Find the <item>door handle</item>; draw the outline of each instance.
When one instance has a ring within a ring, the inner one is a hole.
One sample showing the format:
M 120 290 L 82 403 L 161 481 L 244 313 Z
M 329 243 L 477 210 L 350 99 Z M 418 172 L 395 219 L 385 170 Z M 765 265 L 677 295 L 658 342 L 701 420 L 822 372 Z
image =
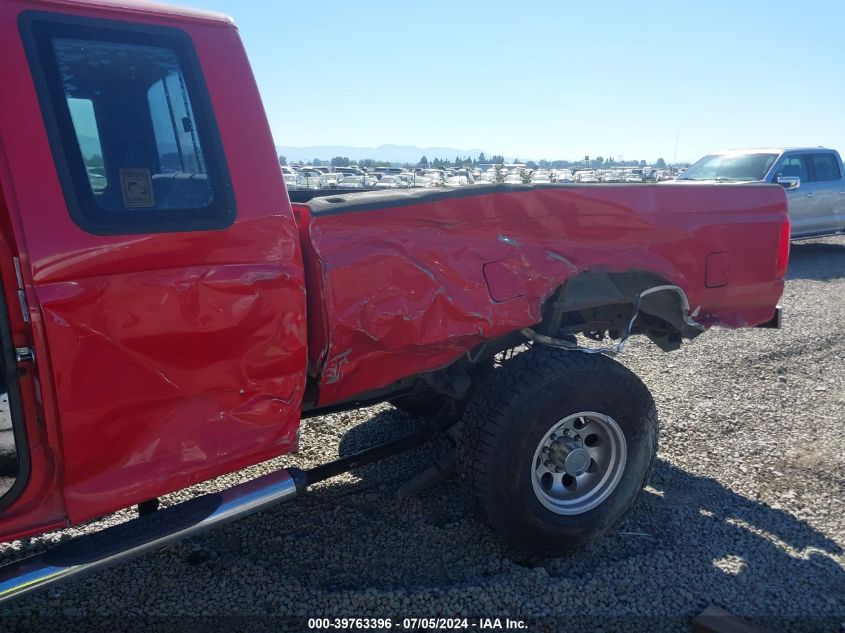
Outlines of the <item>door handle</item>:
M 806 193 L 806 198 L 811 198 L 815 197 L 815 194 L 812 192 L 808 193 Z

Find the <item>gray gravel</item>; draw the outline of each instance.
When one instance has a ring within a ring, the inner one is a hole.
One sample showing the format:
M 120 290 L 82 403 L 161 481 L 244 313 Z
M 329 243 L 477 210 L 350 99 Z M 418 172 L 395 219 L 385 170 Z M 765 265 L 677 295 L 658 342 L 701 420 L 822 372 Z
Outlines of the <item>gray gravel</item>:
M 713 330 L 673 354 L 663 354 L 644 339 L 633 341 L 621 359 L 640 375 L 655 395 L 662 423 L 661 448 L 651 483 L 619 531 L 573 557 L 545 561 L 527 560 L 503 548 L 489 530 L 474 521 L 470 500 L 454 479 L 401 503 L 394 498 L 399 485 L 426 466 L 444 447 L 421 449 L 322 484 L 306 497 L 110 569 L 28 596 L 4 608 L 6 628 L 29 629 L 36 617 L 53 616 L 61 630 L 89 629 L 85 617 L 108 618 L 114 629 L 145 614 L 162 618 L 157 624 L 198 622 L 184 616 L 206 616 L 204 630 L 224 616 L 246 616 L 227 623 L 255 631 L 265 616 L 505 616 L 533 618 L 531 630 L 689 630 L 690 618 L 712 603 L 776 631 L 845 631 L 845 441 L 842 436 L 845 407 L 845 237 L 793 244 L 782 330 Z M 309 467 L 403 432 L 415 421 L 385 404 L 377 407 L 305 421 L 302 452 L 168 496 L 168 505 L 200 492 L 226 487 L 283 465 Z M 91 525 L 1 547 L 2 558 L 133 516 L 128 511 Z M 279 619 L 272 626 L 306 628 Z

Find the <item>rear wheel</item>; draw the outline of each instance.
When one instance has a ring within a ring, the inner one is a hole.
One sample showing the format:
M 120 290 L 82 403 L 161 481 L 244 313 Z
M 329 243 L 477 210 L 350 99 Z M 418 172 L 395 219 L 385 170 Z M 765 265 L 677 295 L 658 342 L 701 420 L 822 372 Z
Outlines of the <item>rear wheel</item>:
M 566 554 L 602 536 L 619 522 L 632 505 L 648 477 L 656 451 L 658 425 L 654 402 L 644 384 L 624 366 L 601 355 L 536 346 L 506 363 L 476 390 L 466 409 L 459 456 L 462 475 L 476 498 L 483 517 L 506 542 L 520 550 L 543 555 Z

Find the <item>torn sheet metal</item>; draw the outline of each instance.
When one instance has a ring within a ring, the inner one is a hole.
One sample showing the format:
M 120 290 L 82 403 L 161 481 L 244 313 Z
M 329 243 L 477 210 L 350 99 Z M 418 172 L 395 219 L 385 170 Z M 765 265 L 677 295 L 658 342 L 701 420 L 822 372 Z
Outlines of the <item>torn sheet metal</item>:
M 672 285 L 663 285 L 649 288 L 638 293 L 634 301 L 634 309 L 632 315 L 628 320 L 626 328 L 616 345 L 599 347 L 583 347 L 574 342 L 541 334 L 536 332 L 530 328 L 521 328 L 520 332 L 528 339 L 544 345 L 575 351 L 580 351 L 586 353 L 601 353 L 611 356 L 616 356 L 623 352 L 627 342 L 632 334 L 635 321 L 640 314 L 642 298 L 662 292 L 669 292 L 675 295 L 681 303 L 682 317 L 687 327 L 694 331 L 703 331 L 705 327 L 694 321 L 689 312 L 689 305 L 685 294 L 680 287 Z

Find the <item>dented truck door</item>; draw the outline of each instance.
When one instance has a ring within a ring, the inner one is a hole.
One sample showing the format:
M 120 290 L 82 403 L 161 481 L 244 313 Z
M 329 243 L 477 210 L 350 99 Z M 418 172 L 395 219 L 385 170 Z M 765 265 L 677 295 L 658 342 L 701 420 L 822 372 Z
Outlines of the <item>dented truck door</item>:
M 49 370 L 47 422 L 60 440 L 55 457 L 68 517 L 76 523 L 295 449 L 305 374 L 305 301 L 302 265 L 296 231 L 258 92 L 235 28 L 228 21 L 192 16 L 171 29 L 165 15 L 147 14 L 130 23 L 115 21 L 108 5 L 47 3 L 6 2 L 1 8 L 3 25 L 16 24 L 17 35 L 5 44 L 4 66 L 12 70 L 5 87 L 16 96 L 0 123 L 18 199 L 25 282 L 42 320 L 46 345 L 35 355 Z

